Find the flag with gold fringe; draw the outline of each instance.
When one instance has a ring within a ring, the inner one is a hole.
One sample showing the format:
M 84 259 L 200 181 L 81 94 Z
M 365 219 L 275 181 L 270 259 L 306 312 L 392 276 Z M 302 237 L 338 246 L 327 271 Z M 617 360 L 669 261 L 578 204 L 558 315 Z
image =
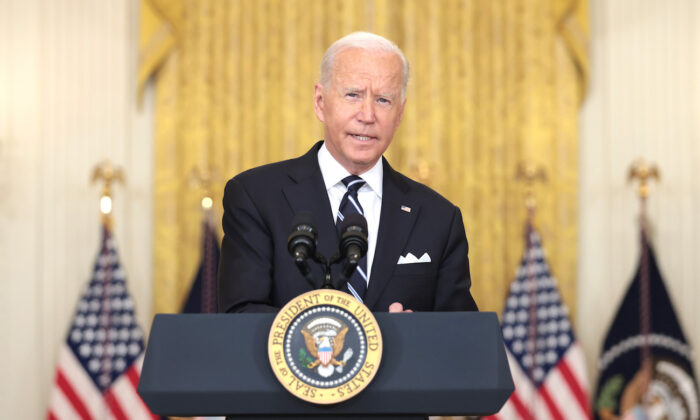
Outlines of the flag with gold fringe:
M 657 264 L 653 250 L 642 230 L 640 258 L 636 272 L 606 336 L 598 363 L 599 375 L 594 408 L 596 420 L 625 419 L 700 419 L 700 411 L 698 407 L 698 388 L 692 365 L 691 348 L 683 332 Z

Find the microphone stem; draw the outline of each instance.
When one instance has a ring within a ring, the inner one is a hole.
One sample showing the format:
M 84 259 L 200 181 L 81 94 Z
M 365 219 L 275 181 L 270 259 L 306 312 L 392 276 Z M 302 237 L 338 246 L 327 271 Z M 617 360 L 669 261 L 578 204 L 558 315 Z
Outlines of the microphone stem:
M 331 275 L 331 271 L 330 264 L 326 263 L 324 265 L 323 263 L 324 269 L 324 282 L 322 288 L 327 289 L 335 289 L 334 285 L 332 284 Z

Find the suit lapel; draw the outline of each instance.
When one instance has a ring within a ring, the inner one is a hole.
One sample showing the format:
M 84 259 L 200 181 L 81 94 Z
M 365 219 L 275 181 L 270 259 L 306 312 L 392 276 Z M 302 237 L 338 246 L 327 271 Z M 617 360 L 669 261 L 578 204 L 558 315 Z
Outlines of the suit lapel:
M 420 211 L 419 203 L 411 200 L 409 193 L 409 187 L 390 166 L 387 161 L 383 160 L 384 164 L 383 187 L 383 194 L 378 235 L 369 283 L 364 302 L 369 308 L 385 312 L 389 308 L 372 308 L 382 293 L 390 279 L 403 249 Z M 402 206 L 409 207 L 410 211 L 403 210 Z
M 322 142 L 318 142 L 308 153 L 293 161 L 287 174 L 295 182 L 283 187 L 283 192 L 292 209 L 295 214 L 302 211 L 312 212 L 316 222 L 318 231 L 318 248 L 321 254 L 329 257 L 338 252 L 338 239 L 328 196 L 318 162 L 317 154 Z
M 378 235 L 368 289 L 365 296 L 364 303 L 371 308 L 377 301 L 390 280 L 399 258 L 420 211 L 420 204 L 413 200 L 409 192 L 409 187 L 397 172 L 392 169 L 383 157 L 383 192 Z M 320 141 L 308 152 L 291 163 L 288 175 L 294 182 L 283 187 L 283 192 L 294 213 L 305 211 L 311 212 L 316 220 L 318 232 L 318 251 L 329 258 L 338 252 L 339 241 L 328 195 L 318 163 L 317 154 L 322 143 Z M 334 266 L 334 279 L 339 275 L 338 267 Z M 410 207 L 410 212 L 402 210 L 402 206 Z M 389 308 L 375 308 L 385 312 Z

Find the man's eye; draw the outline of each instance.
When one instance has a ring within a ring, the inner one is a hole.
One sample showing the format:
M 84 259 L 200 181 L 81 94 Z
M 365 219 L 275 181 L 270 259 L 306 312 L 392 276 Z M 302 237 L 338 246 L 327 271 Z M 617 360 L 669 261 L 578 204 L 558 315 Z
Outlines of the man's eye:
M 385 104 L 389 104 L 392 102 L 389 99 L 385 98 L 379 98 L 376 100 L 380 103 Z
M 356 98 L 360 96 L 356 93 L 347 93 L 346 96 L 352 98 Z

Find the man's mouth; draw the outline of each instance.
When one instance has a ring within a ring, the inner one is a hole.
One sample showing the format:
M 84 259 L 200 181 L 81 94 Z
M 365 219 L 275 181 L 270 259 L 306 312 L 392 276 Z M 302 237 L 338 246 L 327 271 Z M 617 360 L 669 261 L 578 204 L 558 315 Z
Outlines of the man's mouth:
M 374 137 L 361 135 L 355 134 L 351 134 L 352 137 L 360 141 L 369 141 L 375 139 Z

